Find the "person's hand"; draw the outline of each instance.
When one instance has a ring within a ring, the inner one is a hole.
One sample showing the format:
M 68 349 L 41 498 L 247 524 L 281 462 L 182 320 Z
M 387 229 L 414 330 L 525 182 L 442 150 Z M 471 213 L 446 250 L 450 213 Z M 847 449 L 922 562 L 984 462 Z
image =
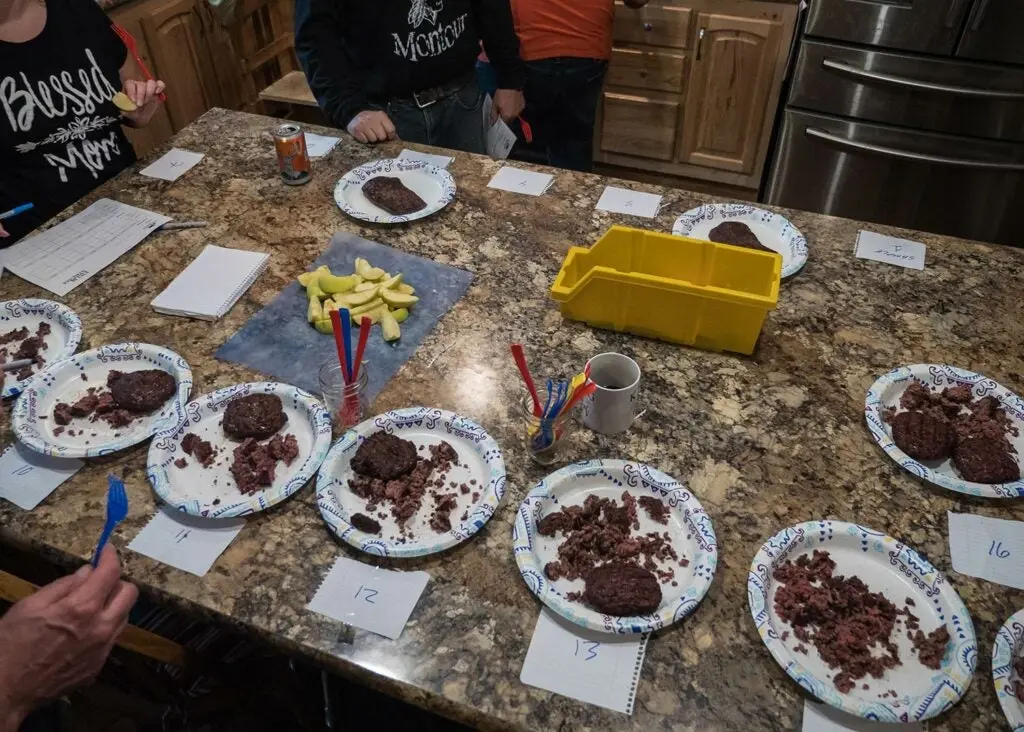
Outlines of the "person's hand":
M 148 124 L 159 107 L 161 103 L 159 96 L 165 90 L 165 83 L 161 81 L 149 80 L 145 81 L 129 79 L 124 81 L 124 92 L 138 108 L 131 112 L 122 112 L 122 116 L 128 120 L 133 127 L 143 127 Z
M 120 580 L 120 565 L 115 551 L 109 545 L 103 552 L 96 570 L 88 565 L 44 587 L 12 606 L 0 619 L 0 732 L 17 729 L 23 719 L 35 707 L 91 680 L 99 673 L 114 643 L 128 622 L 128 615 L 139 594 L 134 586 Z
M 526 105 L 522 91 L 511 89 L 497 89 L 493 97 L 492 103 L 490 124 L 494 124 L 497 120 L 499 116 L 507 123 L 517 118 L 521 113 Z
M 2 222 L 0 222 L 0 238 L 5 238 L 9 236 L 9 234 L 4 228 Z
M 386 113 L 378 110 L 364 110 L 356 115 L 348 124 L 347 131 L 358 141 L 364 143 L 374 143 L 397 139 L 397 133 L 394 125 Z

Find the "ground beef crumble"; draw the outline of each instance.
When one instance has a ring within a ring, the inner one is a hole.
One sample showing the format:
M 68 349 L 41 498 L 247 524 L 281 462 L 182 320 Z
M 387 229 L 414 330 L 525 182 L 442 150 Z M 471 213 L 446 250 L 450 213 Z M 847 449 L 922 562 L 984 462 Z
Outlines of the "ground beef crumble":
M 217 456 L 218 451 L 209 441 L 203 440 L 197 435 L 191 432 L 185 434 L 181 441 L 181 448 L 184 453 L 194 458 L 205 468 L 210 468 Z
M 229 470 L 234 478 L 239 491 L 245 495 L 250 495 L 263 488 L 271 486 L 276 476 L 277 463 L 282 461 L 289 466 L 298 454 L 297 440 L 291 433 L 283 437 L 275 435 L 269 440 L 262 442 L 254 438 L 246 438 L 239 446 L 234 449 L 232 463 Z
M 775 611 L 782 620 L 790 624 L 797 640 L 814 646 L 827 666 L 839 671 L 832 680 L 839 692 L 847 693 L 856 686 L 856 681 L 868 675 L 880 679 L 887 670 L 900 664 L 899 651 L 892 638 L 893 631 L 901 616 L 906 618 L 905 624 L 920 662 L 928 668 L 939 669 L 950 636 L 944 625 L 927 634 L 919 630 L 919 619 L 905 607 L 900 609 L 880 593 L 872 592 L 860 578 L 834 575 L 835 565 L 828 552 L 815 550 L 812 555 L 801 555 L 794 561 L 786 561 L 774 570 L 773 577 L 779 584 L 774 601 Z

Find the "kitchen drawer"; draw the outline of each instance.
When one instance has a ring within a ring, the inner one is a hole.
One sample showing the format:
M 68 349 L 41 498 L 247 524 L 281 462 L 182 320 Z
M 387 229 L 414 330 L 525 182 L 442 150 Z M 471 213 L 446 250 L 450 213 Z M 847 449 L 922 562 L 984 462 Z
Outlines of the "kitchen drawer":
M 603 96 L 603 109 L 601 139 L 601 147 L 603 151 L 667 161 L 673 159 L 680 107 L 679 99 L 670 95 L 634 95 L 606 92 Z
M 607 84 L 670 92 L 679 92 L 683 91 L 687 59 L 686 53 L 648 49 L 613 48 L 607 79 Z
M 615 42 L 635 43 L 678 48 L 689 48 L 692 22 L 692 12 L 690 8 L 649 4 L 641 10 L 628 9 L 620 0 L 615 3 L 613 34 Z M 649 24 L 651 29 L 646 31 L 645 23 Z

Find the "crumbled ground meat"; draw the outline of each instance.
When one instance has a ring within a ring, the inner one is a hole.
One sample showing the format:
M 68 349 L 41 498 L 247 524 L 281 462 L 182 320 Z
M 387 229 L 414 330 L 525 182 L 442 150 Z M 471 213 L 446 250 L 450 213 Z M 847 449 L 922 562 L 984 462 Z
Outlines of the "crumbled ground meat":
M 361 513 L 355 513 L 350 518 L 351 525 L 357 529 L 364 532 L 374 534 L 379 534 L 381 529 L 381 524 L 372 518 Z
M 274 435 L 270 440 L 267 445 L 270 455 L 277 460 L 282 461 L 289 466 L 299 454 L 299 450 L 296 438 L 291 434 L 287 434 L 283 438 L 279 435 Z
M 205 468 L 210 468 L 217 456 L 218 451 L 209 441 L 203 440 L 196 434 L 189 432 L 184 435 L 181 441 L 181 448 L 184 453 L 193 457 Z
M 44 322 L 39 324 L 36 333 L 31 336 L 27 327 L 18 328 L 4 333 L 0 333 L 0 345 L 13 344 L 9 347 L 0 349 L 0 365 L 9 361 L 30 360 L 34 362 L 11 373 L 17 382 L 23 381 L 31 377 L 36 369 L 46 363 L 46 359 L 42 356 L 40 352 L 49 348 L 44 339 L 51 331 L 51 326 Z M 0 388 L 2 388 L 6 378 L 6 372 L 0 372 Z
M 177 468 L 182 469 L 186 468 L 188 464 L 187 460 L 184 458 L 180 458 L 176 460 L 175 459 L 174 464 Z
M 1014 660 L 1014 668 L 1017 677 L 1015 687 L 1015 694 L 1018 700 L 1024 705 L 1024 655 L 1023 655 Z
M 250 495 L 264 488 L 272 485 L 276 475 L 276 465 L 280 460 L 289 464 L 298 453 L 297 442 L 294 435 L 288 434 L 282 438 L 277 435 L 264 443 L 254 438 L 246 438 L 233 452 L 233 459 L 229 470 L 234 478 L 239 491 L 243 494 Z
M 547 515 L 538 522 L 538 534 L 552 537 L 561 532 L 566 537 L 558 547 L 558 558 L 545 566 L 545 574 L 552 582 L 562 578 L 573 580 L 584 578 L 596 567 L 614 560 L 622 563 L 635 565 L 654 573 L 660 581 L 671 581 L 675 570 L 661 566 L 670 560 L 679 561 L 678 555 L 672 546 L 667 531 L 660 534 L 653 532 L 635 536 L 631 532 L 639 526 L 636 510 L 636 499 L 626 490 L 622 495 L 623 506 L 613 499 L 589 495 L 582 505 L 570 505 Z
M 58 402 L 55 406 L 53 414 L 54 420 L 57 425 L 64 426 L 69 425 L 73 418 L 73 414 L 71 412 L 71 406 L 62 402 Z
M 650 519 L 662 525 L 667 525 L 668 522 L 669 508 L 665 503 L 658 498 L 651 496 L 643 496 L 638 499 L 639 505 L 644 509 Z
M 839 671 L 832 681 L 839 691 L 845 693 L 853 689 L 856 681 L 868 675 L 880 679 L 886 670 L 901 664 L 898 649 L 892 639 L 892 633 L 899 616 L 905 616 L 908 629 L 916 628 L 919 620 L 906 607 L 899 609 L 881 593 L 873 592 L 858 578 L 834 575 L 835 565 L 828 552 L 815 550 L 812 556 L 804 555 L 780 565 L 773 571 L 773 578 L 779 583 L 774 602 L 775 611 L 782 620 L 790 624 L 797 640 L 815 646 L 826 665 Z M 912 638 L 921 663 L 931 668 L 938 668 L 949 637 L 944 625 L 927 635 L 918 630 Z
M 18 341 L 22 341 L 29 337 L 29 331 L 27 327 L 23 327 L 21 328 L 12 330 L 5 333 L 0 333 L 0 345 L 4 345 Z
M 134 411 L 117 402 L 112 392 L 100 387 L 89 387 L 84 394 L 71 404 L 59 402 L 54 407 L 54 420 L 59 425 L 67 425 L 75 418 L 88 418 L 90 422 L 104 421 L 114 428 L 125 427 L 155 411 Z M 110 371 L 106 383 L 117 382 L 123 374 L 117 371 Z M 139 395 L 130 394 L 133 404 L 139 399 Z M 165 372 L 158 372 L 169 377 Z M 122 384 L 130 382 L 126 379 Z M 82 374 L 84 381 L 86 374 Z M 163 404 L 162 400 L 158 406 Z

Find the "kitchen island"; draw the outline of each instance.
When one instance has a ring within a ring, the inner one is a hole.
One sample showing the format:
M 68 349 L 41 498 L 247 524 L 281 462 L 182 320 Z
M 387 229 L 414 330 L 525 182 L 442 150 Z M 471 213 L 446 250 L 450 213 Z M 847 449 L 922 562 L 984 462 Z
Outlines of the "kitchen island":
M 920 272 L 852 258 L 859 222 L 791 211 L 785 213 L 808 238 L 811 257 L 802 272 L 783 284 L 777 311 L 770 313 L 753 357 L 717 354 L 589 328 L 563 320 L 547 292 L 570 245 L 586 245 L 615 223 L 669 231 L 677 214 L 711 200 L 688 191 L 615 183 L 665 195 L 663 212 L 653 221 L 595 211 L 606 178 L 561 171 L 544 197 L 521 196 L 485 187 L 502 162 L 459 153 L 450 168 L 459 188 L 454 203 L 430 219 L 395 227 L 365 226 L 340 214 L 331 194 L 338 177 L 355 165 L 400 151 L 401 143 L 372 148 L 344 139 L 330 155 L 314 163 L 313 182 L 301 187 L 280 183 L 267 118 L 214 109 L 177 135 L 169 145 L 206 154 L 203 162 L 173 184 L 139 176 L 144 160 L 74 207 L 75 212 L 102 195 L 184 220 L 205 219 L 210 227 L 155 235 L 63 299 L 84 321 L 82 349 L 136 339 L 169 347 L 184 356 L 194 370 L 194 396 L 261 375 L 212 358 L 215 350 L 320 254 L 334 232 L 344 231 L 475 272 L 475 282 L 377 398 L 372 411 L 423 404 L 456 411 L 477 420 L 497 439 L 504 452 L 509 485 L 501 508 L 477 536 L 447 553 L 394 565 L 430 572 L 431 581 L 397 642 L 313 614 L 304 608 L 338 555 L 356 556 L 333 539 L 318 512 L 312 486 L 270 511 L 253 516 L 206 577 L 194 577 L 125 549 L 157 508 L 145 474 L 147 444 L 88 464 L 31 513 L 0 502 L 0 539 L 72 567 L 90 555 L 103 523 L 107 473 L 114 470 L 126 480 L 130 512 L 113 536 L 128 578 L 156 601 L 240 628 L 286 652 L 314 659 L 337 673 L 471 726 L 487 730 L 791 730 L 799 728 L 804 696 L 763 647 L 747 608 L 746 579 L 751 560 L 764 540 L 785 526 L 822 517 L 856 521 L 904 540 L 949 574 L 973 616 L 979 644 L 977 671 L 965 699 L 925 727 L 931 730 L 998 730 L 1005 725 L 991 682 L 990 654 L 996 630 L 1024 601 L 1019 591 L 950 572 L 946 510 L 1022 520 L 1024 501 L 982 502 L 926 486 L 888 460 L 868 435 L 863 416 L 865 391 L 877 376 L 900 364 L 942 362 L 980 371 L 1018 393 L 1024 391 L 1024 321 L 1020 314 L 1024 251 L 872 225 L 871 229 L 927 243 L 927 268 Z M 524 342 L 536 375 L 573 373 L 593 354 L 616 349 L 634 357 L 643 369 L 640 398 L 644 414 L 627 434 L 612 439 L 580 430 L 567 452 L 571 459 L 614 457 L 646 462 L 688 484 L 712 517 L 719 542 L 719 566 L 710 592 L 690 618 L 651 637 L 631 718 L 523 685 L 518 678 L 540 607 L 518 574 L 511 550 L 512 519 L 524 494 L 546 473 L 527 458 L 518 409 L 522 388 L 507 348 L 510 341 Z M 149 303 L 207 243 L 271 253 L 269 268 L 227 316 L 212 324 L 156 314 Z M 7 273 L 0 281 L 0 300 L 49 294 Z M 10 404 L 4 404 L 0 445 L 11 443 Z

